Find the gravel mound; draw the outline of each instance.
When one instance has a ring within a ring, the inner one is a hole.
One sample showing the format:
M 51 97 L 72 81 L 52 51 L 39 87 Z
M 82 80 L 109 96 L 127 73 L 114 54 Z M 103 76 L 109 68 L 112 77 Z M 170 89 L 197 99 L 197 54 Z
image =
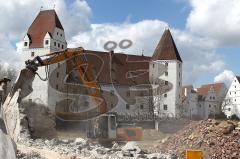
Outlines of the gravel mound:
M 185 127 L 183 130 L 181 130 L 174 135 L 165 140 L 161 142 L 157 145 L 150 148 L 150 152 L 155 152 L 170 153 L 177 154 L 183 158 L 184 158 L 186 148 L 187 149 L 195 149 L 202 150 L 204 154 L 204 158 L 219 159 L 219 158 L 224 159 L 240 159 L 240 128 L 240 124 L 235 121 L 220 121 L 209 119 L 210 120 L 203 121 L 193 122 Z

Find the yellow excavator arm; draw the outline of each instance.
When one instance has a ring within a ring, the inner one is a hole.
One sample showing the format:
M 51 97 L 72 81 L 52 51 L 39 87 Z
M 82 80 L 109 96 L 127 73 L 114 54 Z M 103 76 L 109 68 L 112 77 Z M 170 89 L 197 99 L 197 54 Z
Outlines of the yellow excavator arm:
M 32 88 L 32 83 L 36 74 L 37 74 L 38 67 L 47 66 L 61 62 L 73 58 L 80 56 L 82 57 L 74 60 L 75 64 L 78 69 L 77 70 L 78 76 L 85 86 L 95 91 L 89 91 L 89 96 L 95 97 L 95 101 L 98 107 L 97 111 L 101 114 L 107 112 L 107 105 L 105 101 L 101 95 L 100 87 L 94 76 L 91 66 L 87 61 L 84 54 L 84 49 L 82 48 L 78 48 L 74 49 L 67 49 L 63 51 L 55 52 L 41 56 L 42 57 L 38 56 L 32 60 L 28 60 L 24 63 L 26 63 L 26 68 L 22 70 L 16 83 L 14 87 L 12 92 L 14 93 L 16 90 L 21 89 L 20 98 L 20 100 L 28 95 L 33 91 Z M 86 70 L 85 71 L 84 65 L 90 67 L 90 69 Z M 100 101 L 96 99 L 99 98 L 103 99 L 101 104 L 97 102 L 99 102 Z

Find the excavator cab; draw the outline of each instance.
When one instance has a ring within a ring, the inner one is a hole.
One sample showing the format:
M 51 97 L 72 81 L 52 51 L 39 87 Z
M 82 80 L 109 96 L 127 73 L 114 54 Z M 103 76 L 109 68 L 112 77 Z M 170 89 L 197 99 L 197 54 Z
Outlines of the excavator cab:
M 113 114 L 104 114 L 96 118 L 89 120 L 87 126 L 87 137 L 90 138 L 94 139 L 109 140 L 115 140 L 117 136 L 116 131 L 117 133 L 117 129 L 116 116 Z

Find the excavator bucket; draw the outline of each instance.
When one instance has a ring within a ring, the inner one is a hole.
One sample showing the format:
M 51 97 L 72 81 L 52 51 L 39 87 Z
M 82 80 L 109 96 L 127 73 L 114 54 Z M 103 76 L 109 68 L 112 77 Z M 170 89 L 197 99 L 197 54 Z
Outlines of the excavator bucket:
M 12 91 L 11 92 L 11 96 L 13 96 L 15 92 L 19 89 L 20 89 L 19 99 L 20 101 L 25 97 L 29 95 L 33 90 L 32 87 L 32 83 L 34 79 L 35 75 L 35 73 L 29 69 L 27 68 L 23 69 L 22 69 L 18 78 L 16 82 L 13 87 Z

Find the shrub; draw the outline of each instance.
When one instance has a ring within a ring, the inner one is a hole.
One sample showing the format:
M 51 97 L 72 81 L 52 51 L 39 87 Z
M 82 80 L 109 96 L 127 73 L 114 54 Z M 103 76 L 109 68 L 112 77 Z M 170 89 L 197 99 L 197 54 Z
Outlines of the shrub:
M 236 114 L 233 114 L 232 117 L 231 115 L 229 119 L 234 120 L 235 120 L 239 121 L 240 119 Z
M 219 114 L 215 114 L 215 115 L 211 113 L 210 115 L 209 113 L 209 118 L 212 119 L 227 119 L 227 116 L 222 112 Z

